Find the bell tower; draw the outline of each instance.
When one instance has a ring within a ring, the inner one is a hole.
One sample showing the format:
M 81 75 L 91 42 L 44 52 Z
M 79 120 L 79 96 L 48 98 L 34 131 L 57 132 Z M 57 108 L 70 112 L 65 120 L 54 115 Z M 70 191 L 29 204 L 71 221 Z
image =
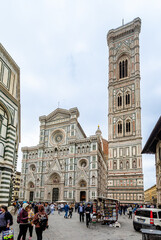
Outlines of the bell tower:
M 108 94 L 109 98 L 108 115 L 108 139 L 109 145 L 108 168 L 109 172 L 108 179 L 108 197 L 119 199 L 121 203 L 143 203 L 144 199 L 143 183 L 142 162 L 141 149 L 142 151 L 141 121 L 140 85 L 140 68 L 139 45 L 139 36 L 141 28 L 141 22 L 140 18 L 133 19 L 133 21 L 118 28 L 110 30 L 107 35 L 107 39 L 109 50 L 109 71 Z

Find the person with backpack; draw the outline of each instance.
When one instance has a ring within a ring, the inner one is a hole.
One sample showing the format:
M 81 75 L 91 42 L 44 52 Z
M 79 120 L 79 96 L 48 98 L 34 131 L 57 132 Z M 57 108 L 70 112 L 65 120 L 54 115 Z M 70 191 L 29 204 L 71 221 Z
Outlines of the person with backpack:
M 22 207 L 22 209 L 18 215 L 17 218 L 17 223 L 19 223 L 19 234 L 17 240 L 20 240 L 22 236 L 22 240 L 25 240 L 26 239 L 26 235 L 29 224 L 28 219 L 28 213 L 29 207 L 28 203 L 24 203 Z
M 13 218 L 12 216 L 5 205 L 2 205 L 0 209 L 0 234 L 3 230 L 4 231 L 8 230 L 13 223 Z
M 42 234 L 44 230 L 48 228 L 48 215 L 46 213 L 43 205 L 39 205 L 38 208 L 38 213 L 36 213 L 33 220 L 33 224 L 35 224 L 35 229 L 37 237 L 37 240 L 42 240 Z

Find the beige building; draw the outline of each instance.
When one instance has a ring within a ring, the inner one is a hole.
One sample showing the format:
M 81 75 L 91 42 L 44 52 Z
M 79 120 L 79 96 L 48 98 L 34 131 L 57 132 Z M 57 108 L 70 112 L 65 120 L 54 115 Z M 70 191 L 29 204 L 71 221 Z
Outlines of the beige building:
M 156 182 L 157 200 L 157 205 L 160 206 L 161 206 L 161 117 L 160 117 L 154 128 L 149 137 L 149 138 L 146 143 L 143 149 L 142 153 L 145 154 L 155 154 L 155 158 L 156 174 Z
M 4 204 L 8 205 L 12 199 L 12 195 L 14 178 L 14 174 L 16 170 L 17 166 L 18 149 L 20 140 L 20 69 L 12 58 L 2 45 L 0 43 L 0 204 Z
M 154 205 L 152 204 L 157 204 L 157 198 L 156 185 L 153 186 L 144 191 L 144 200 L 145 204 Z
M 19 200 L 19 196 L 20 184 L 21 172 L 16 172 L 14 182 L 13 189 L 14 187 L 13 200 L 14 201 L 15 201 Z
M 108 117 L 108 163 L 108 197 L 119 199 L 121 203 L 144 203 L 143 177 L 141 149 L 142 151 L 141 121 L 140 85 L 140 67 L 139 44 L 139 37 L 141 26 L 141 22 L 140 18 L 136 18 L 131 22 L 118 28 L 110 30 L 107 35 L 107 39 L 109 50 L 109 76 L 108 89 L 109 95 L 108 102 L 109 100 Z
M 102 138 L 100 129 L 98 128 L 94 136 L 87 137 L 78 121 L 79 113 L 78 108 L 72 108 L 68 110 L 58 108 L 47 116 L 42 116 L 39 118 L 40 122 L 40 137 L 39 144 L 36 146 L 22 148 L 23 155 L 22 164 L 22 170 L 20 190 L 20 200 L 35 201 L 43 201 L 54 202 L 58 200 L 65 200 L 77 202 L 82 201 L 89 201 L 99 196 L 107 197 L 107 168 L 106 164 L 107 152 L 107 142 Z

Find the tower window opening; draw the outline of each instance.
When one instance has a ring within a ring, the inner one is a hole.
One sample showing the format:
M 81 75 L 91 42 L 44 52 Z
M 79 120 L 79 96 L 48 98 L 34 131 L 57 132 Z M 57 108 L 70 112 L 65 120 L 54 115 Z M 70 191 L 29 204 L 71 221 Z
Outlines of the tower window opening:
M 121 69 L 121 65 L 122 65 L 120 61 L 119 66 L 119 78 L 122 78 L 121 73 L 122 73 Z
M 125 60 L 121 61 L 120 60 L 119 67 L 119 78 L 124 78 L 128 76 L 128 60 L 127 59 L 124 61 Z
M 122 96 L 118 96 L 118 107 L 122 106 Z
M 125 77 L 129 76 L 128 75 L 128 62 L 126 58 L 125 65 Z
M 126 95 L 126 105 L 129 105 L 130 103 L 130 94 L 128 92 Z
M 118 134 L 122 134 L 122 123 L 118 123 Z
M 130 121 L 127 121 L 126 124 L 126 131 L 128 134 L 131 130 L 131 125 Z

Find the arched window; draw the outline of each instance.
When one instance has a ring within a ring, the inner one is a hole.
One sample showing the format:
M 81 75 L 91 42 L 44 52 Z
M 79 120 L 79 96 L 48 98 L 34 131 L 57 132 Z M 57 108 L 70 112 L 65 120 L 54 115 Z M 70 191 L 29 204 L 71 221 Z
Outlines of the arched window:
M 120 61 L 119 66 L 119 78 L 122 78 L 121 72 L 122 74 L 121 68 L 122 70 L 121 65 L 122 65 Z
M 126 59 L 127 60 L 120 61 L 119 64 L 119 78 L 124 78 L 128 76 L 128 60 Z
M 127 106 L 128 105 L 130 104 L 130 94 L 128 93 L 126 93 L 126 102 L 125 100 Z
M 125 65 L 125 77 L 129 76 L 128 75 L 128 62 L 126 58 Z
M 127 121 L 126 124 L 126 132 L 129 133 L 130 133 L 131 129 L 131 125 L 130 121 Z
M 120 121 L 118 124 L 118 134 L 122 134 L 122 123 Z
M 117 99 L 118 101 L 118 107 L 122 106 L 122 96 L 120 95 L 119 94 Z
M 124 79 L 125 75 L 125 65 L 123 60 L 122 65 L 122 76 Z

